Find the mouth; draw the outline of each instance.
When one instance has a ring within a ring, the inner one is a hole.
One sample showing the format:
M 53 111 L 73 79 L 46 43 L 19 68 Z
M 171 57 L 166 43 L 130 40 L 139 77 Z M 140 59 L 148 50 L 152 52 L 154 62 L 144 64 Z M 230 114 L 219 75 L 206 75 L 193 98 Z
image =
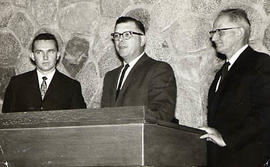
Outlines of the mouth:
M 216 43 L 218 42 L 215 43 L 216 47 L 218 47 L 222 46 L 222 43 Z
M 41 64 L 45 66 L 49 65 L 49 62 L 44 62 Z
M 118 45 L 119 49 L 124 49 L 128 47 L 125 45 Z

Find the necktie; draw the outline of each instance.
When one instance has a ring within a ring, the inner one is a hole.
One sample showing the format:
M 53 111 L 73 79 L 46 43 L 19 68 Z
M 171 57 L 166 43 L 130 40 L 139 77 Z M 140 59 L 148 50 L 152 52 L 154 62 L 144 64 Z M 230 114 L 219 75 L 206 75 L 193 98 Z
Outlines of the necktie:
M 231 63 L 228 62 L 224 63 L 224 64 L 221 69 L 221 76 L 220 83 L 223 83 L 221 82 L 225 79 L 224 78 L 228 72 L 228 68 L 230 64 Z
M 121 87 L 123 80 L 125 74 L 127 69 L 128 69 L 129 65 L 130 64 L 126 64 L 121 74 L 119 83 L 117 89 L 116 93 L 116 97 L 115 100 L 117 100 L 119 93 L 121 89 Z
M 43 80 L 41 84 L 41 90 L 40 88 L 41 93 L 42 101 L 46 93 L 47 89 L 47 82 L 46 84 L 47 77 L 43 76 L 45 77 L 42 77 Z
M 216 90 L 216 92 L 222 83 L 224 79 L 224 78 L 228 72 L 228 68 L 230 64 L 231 63 L 227 62 L 225 63 L 224 63 L 221 69 L 220 81 L 217 83 Z

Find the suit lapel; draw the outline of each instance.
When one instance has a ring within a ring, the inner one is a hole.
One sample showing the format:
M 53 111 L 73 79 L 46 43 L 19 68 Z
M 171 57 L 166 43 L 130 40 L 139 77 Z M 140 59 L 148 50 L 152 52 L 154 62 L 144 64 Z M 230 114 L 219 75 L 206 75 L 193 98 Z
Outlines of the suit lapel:
M 53 94 L 56 89 L 55 89 L 57 86 L 59 82 L 59 74 L 60 74 L 58 70 L 56 70 L 54 75 L 48 88 L 44 97 L 43 101 L 47 99 L 49 95 L 50 97 L 51 95 L 52 94 Z
M 249 47 L 243 51 L 237 59 L 231 68 L 228 72 L 221 85 L 219 85 L 219 88 L 216 93 L 215 91 L 214 93 L 215 89 L 209 90 L 209 100 L 210 100 L 208 105 L 209 109 L 209 114 L 210 118 L 209 119 L 213 120 L 216 114 L 219 110 L 218 109 L 218 104 L 220 104 L 220 102 L 219 102 L 222 98 L 222 97 L 225 92 L 227 87 L 229 87 L 230 84 L 237 84 L 232 81 L 233 80 L 237 80 L 239 76 L 240 76 L 250 67 L 253 62 L 248 59 L 250 59 L 250 55 L 254 52 L 252 48 Z M 213 81 L 213 86 L 215 81 L 216 80 L 218 80 L 220 71 L 218 71 L 216 79 Z
M 113 96 L 110 97 L 114 98 L 110 100 L 113 102 L 115 102 L 116 97 L 117 85 L 118 81 L 121 71 L 121 69 L 125 66 L 121 65 L 122 66 L 118 67 L 112 77 L 112 83 L 108 83 L 112 85 L 111 88 L 113 89 L 110 89 L 114 92 L 112 92 Z M 118 98 L 119 100 L 119 95 Z
M 137 70 L 140 70 L 141 66 L 145 63 L 144 62 L 148 60 L 149 58 L 146 53 L 138 60 L 138 61 L 131 70 L 128 75 L 125 81 L 119 94 L 118 99 L 122 96 L 120 95 L 123 94 L 128 87 L 129 85 L 133 83 L 136 78 L 137 80 L 136 74 L 137 76 L 138 72 Z
M 227 85 L 230 84 L 230 80 L 236 76 L 238 76 L 237 74 L 247 67 L 251 62 L 247 61 L 249 60 L 249 55 L 251 55 L 253 51 L 253 49 L 249 47 L 247 47 L 240 55 L 232 66 L 230 70 L 228 72 L 218 90 L 218 92 L 223 92 Z
M 40 102 L 42 99 L 41 100 L 41 95 L 39 85 L 38 79 L 37 72 L 38 71 L 34 70 L 32 72 L 31 70 L 31 75 L 28 76 L 30 76 L 27 88 L 30 87 L 28 88 L 32 90 L 29 90 L 29 95 L 31 92 L 32 99 L 37 100 L 38 98 Z

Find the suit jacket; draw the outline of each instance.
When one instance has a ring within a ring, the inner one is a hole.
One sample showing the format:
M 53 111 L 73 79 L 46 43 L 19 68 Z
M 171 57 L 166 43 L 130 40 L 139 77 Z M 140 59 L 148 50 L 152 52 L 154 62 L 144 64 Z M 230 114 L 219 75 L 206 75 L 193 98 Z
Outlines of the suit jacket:
M 40 91 L 39 86 L 37 74 L 36 70 L 34 70 L 29 72 L 19 75 L 12 77 L 6 90 L 2 109 L 2 113 L 13 112 L 34 111 L 45 110 L 73 109 L 86 108 L 86 105 L 83 98 L 81 90 L 81 86 L 79 82 L 70 78 L 56 70 L 56 71 L 49 86 L 45 95 L 44 99 L 42 100 Z
M 263 166 L 269 154 L 269 133 L 270 95 L 270 58 L 268 55 L 254 51 L 252 48 L 248 47 L 242 52 L 225 77 L 217 92 L 215 92 L 216 85 L 220 75 L 221 71 L 218 71 L 212 84 L 209 90 L 208 103 L 208 126 L 215 128 L 220 132 L 227 146 L 221 147 L 210 142 L 208 144 L 208 163 L 210 167 L 252 167 Z
M 115 101 L 117 82 L 123 65 L 111 71 L 107 72 L 104 79 L 103 88 L 102 98 L 101 103 L 101 107 L 131 106 L 139 106 L 141 105 L 148 106 L 155 118 L 170 121 L 174 118 L 176 99 L 176 84 L 174 74 L 172 69 L 170 65 L 164 62 L 158 61 L 151 58 L 144 54 L 138 61 L 135 65 L 131 70 L 125 81 L 116 101 Z

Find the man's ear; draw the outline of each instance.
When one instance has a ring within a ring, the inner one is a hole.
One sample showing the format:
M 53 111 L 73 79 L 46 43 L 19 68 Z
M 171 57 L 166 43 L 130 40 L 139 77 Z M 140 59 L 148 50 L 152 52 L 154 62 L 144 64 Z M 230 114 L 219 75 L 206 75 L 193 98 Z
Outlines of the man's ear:
M 31 51 L 30 56 L 31 60 L 35 62 L 35 59 L 33 51 L 32 53 Z
M 147 36 L 143 35 L 141 37 L 141 46 L 144 46 L 146 43 L 146 37 Z
M 240 27 L 236 32 L 236 36 L 241 37 L 245 35 L 245 31 L 244 28 Z
M 60 52 L 58 51 L 57 50 L 57 54 L 56 57 L 57 55 L 56 59 L 59 60 L 60 56 Z

